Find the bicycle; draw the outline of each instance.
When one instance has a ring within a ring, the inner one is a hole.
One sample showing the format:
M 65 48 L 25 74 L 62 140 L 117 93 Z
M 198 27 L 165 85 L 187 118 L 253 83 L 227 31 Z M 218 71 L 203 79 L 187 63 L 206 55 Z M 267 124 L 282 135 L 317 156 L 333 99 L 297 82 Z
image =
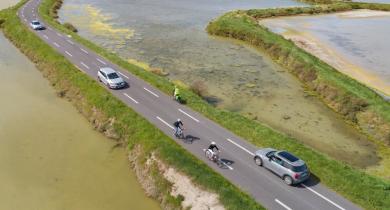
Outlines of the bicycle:
M 176 138 L 183 139 L 185 139 L 184 133 L 183 132 L 184 128 L 182 128 L 178 127 L 177 129 L 177 133 L 176 131 L 175 134 Z
M 209 159 L 209 160 L 214 162 L 219 166 L 223 164 L 221 159 L 219 158 L 220 152 L 219 150 L 216 152 L 209 149 L 204 149 L 206 158 Z

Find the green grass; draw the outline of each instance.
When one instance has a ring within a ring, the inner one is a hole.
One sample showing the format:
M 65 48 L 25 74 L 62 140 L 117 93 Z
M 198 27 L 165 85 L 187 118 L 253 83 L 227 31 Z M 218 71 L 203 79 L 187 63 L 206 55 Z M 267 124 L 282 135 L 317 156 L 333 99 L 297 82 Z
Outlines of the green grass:
M 68 60 L 57 52 L 24 26 L 16 15 L 16 10 L 22 4 L 18 4 L 18 7 L 1 11 L 0 18 L 7 20 L 2 25 L 2 29 L 7 38 L 13 42 L 20 50 L 30 58 L 50 81 L 53 86 L 71 100 L 82 113 L 88 117 L 92 116 L 93 110 L 98 110 L 103 113 L 106 124 L 109 118 L 115 118 L 114 128 L 121 138 L 127 141 L 130 147 L 134 145 L 142 145 L 146 152 L 156 152 L 163 161 L 191 177 L 194 182 L 202 187 L 218 194 L 223 205 L 228 209 L 264 209 L 249 196 L 240 190 L 199 160 L 177 144 L 146 120 L 116 98 L 104 88 L 95 81 L 75 68 Z M 177 206 L 177 200 L 172 199 L 172 202 Z
M 17 19 L 6 24 L 10 31 L 6 32 L 10 38 L 17 37 L 16 45 L 23 45 L 32 51 L 32 61 L 36 55 L 35 48 L 42 54 L 39 58 L 41 62 L 50 62 L 52 67 L 56 68 L 56 63 L 68 63 L 64 68 L 60 65 L 58 71 L 59 76 L 55 80 L 61 81 L 65 80 L 62 75 L 66 75 L 65 79 L 71 81 L 73 86 L 78 87 L 82 93 L 86 95 L 90 105 L 96 106 L 110 116 L 118 116 L 116 128 L 122 136 L 129 136 L 130 144 L 141 143 L 150 151 L 156 149 L 166 161 L 192 177 L 196 183 L 203 185 L 207 183 L 213 183 L 209 187 L 219 194 L 224 205 L 230 209 L 251 209 L 258 208 L 249 197 L 241 192 L 198 160 L 184 151 L 154 127 L 114 98 L 105 90 L 79 72 L 64 59 L 35 37 L 26 42 L 13 30 L 23 29 L 23 33 L 28 34 Z M 387 209 L 390 205 L 390 183 L 362 172 L 347 165 L 334 160 L 299 143 L 295 140 L 240 115 L 215 108 L 205 102 L 195 94 L 187 90 L 183 90 L 182 94 L 186 98 L 188 106 L 197 111 L 258 146 L 267 147 L 272 147 L 289 150 L 306 160 L 313 173 L 320 178 L 322 183 L 330 187 L 364 208 L 369 209 Z M 44 0 L 39 11 L 46 21 L 63 31 L 72 35 L 77 40 L 98 53 L 170 95 L 174 85 L 165 78 L 160 77 L 128 63 L 114 54 L 110 53 L 90 42 L 65 29 L 48 15 L 54 0 Z M 52 54 L 56 55 L 53 59 Z

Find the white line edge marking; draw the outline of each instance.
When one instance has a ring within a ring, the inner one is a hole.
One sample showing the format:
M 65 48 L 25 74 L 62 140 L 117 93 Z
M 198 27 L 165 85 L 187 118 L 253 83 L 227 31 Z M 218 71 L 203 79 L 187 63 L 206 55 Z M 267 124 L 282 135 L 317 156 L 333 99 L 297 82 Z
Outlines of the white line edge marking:
M 88 51 L 84 50 L 86 49 L 80 48 L 80 50 L 87 54 L 89 54 Z
M 72 40 L 67 40 L 67 42 L 73 45 L 74 45 L 74 42 L 70 41 Z
M 120 72 L 118 72 L 119 74 L 128 79 L 129 79 L 129 77 Z
M 67 51 L 64 52 L 69 55 L 71 57 L 72 57 L 74 56 Z
M 169 124 L 158 116 L 155 117 L 162 122 L 173 130 L 174 130 L 173 126 Z
M 227 139 L 228 141 L 240 148 L 246 152 L 253 156 L 255 156 L 255 154 L 249 151 L 249 150 L 238 144 L 232 140 L 228 138 Z
M 77 68 L 84 73 L 86 72 L 77 65 L 75 65 L 76 67 Z
M 186 115 L 195 121 L 199 123 L 199 120 L 187 113 L 180 109 L 178 109 L 180 112 Z
M 321 194 L 317 192 L 311 188 L 301 183 L 301 185 L 309 190 L 315 194 L 322 198 L 328 202 L 332 204 L 336 207 L 342 210 L 346 210 L 344 208 L 332 201 Z
M 61 46 L 55 42 L 53 44 L 57 47 L 59 48 Z
M 105 65 L 106 65 L 106 63 L 100 59 L 98 58 L 96 58 L 96 60 Z
M 80 62 L 82 66 L 83 65 L 85 68 L 89 69 L 89 66 L 82 62 Z
M 63 37 L 60 33 L 56 33 L 59 37 Z
M 49 37 L 47 35 L 43 35 L 44 38 L 48 40 L 49 40 Z
M 126 93 L 123 93 L 124 95 L 130 99 L 135 103 L 137 104 L 140 103 Z
M 282 206 L 286 209 L 289 210 L 293 210 L 285 204 L 280 201 L 277 199 L 275 199 L 275 203 L 276 202 Z
M 148 89 L 144 87 L 143 89 L 150 93 L 151 94 L 158 98 L 159 96 L 153 92 Z

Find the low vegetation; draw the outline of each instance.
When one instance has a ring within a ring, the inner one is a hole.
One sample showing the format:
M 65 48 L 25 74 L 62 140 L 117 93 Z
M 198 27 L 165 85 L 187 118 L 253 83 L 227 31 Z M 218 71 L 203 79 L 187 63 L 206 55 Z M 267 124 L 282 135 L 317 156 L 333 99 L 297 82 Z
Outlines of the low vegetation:
M 219 199 L 227 209 L 264 209 L 250 197 L 188 152 L 154 126 L 147 121 L 115 97 L 108 91 L 91 78 L 80 71 L 63 56 L 58 53 L 21 23 L 20 19 L 16 16 L 16 10 L 26 1 L 23 1 L 17 6 L 0 12 L 0 19 L 6 19 L 3 25 L 3 31 L 7 38 L 35 63 L 37 67 L 48 79 L 53 86 L 57 91 L 59 96 L 69 99 L 78 109 L 98 130 L 111 137 L 119 141 L 127 144 L 130 149 L 134 148 L 137 145 L 143 148 L 143 157 L 149 157 L 152 152 L 169 165 L 177 169 L 182 173 L 188 175 L 194 183 L 206 189 L 219 195 Z M 169 209 L 178 207 L 182 199 L 179 195 L 176 199 L 167 195 L 162 195 L 165 200 L 165 207 Z M 170 193 L 166 190 L 169 183 L 160 180 L 156 180 L 161 193 Z
M 123 104 L 92 80 L 81 73 L 65 59 L 27 30 L 20 23 L 15 14 L 15 9 L 2 14 L 13 18 L 6 21 L 4 32 L 19 48 L 33 60 L 58 90 L 63 91 L 66 96 L 74 99 L 73 103 L 86 104 L 80 108 L 83 113 L 90 113 L 93 107 L 105 114 L 107 119 L 115 119 L 114 127 L 119 137 L 127 140 L 130 148 L 141 143 L 146 152 L 157 151 L 159 156 L 165 161 L 191 177 L 195 183 L 206 186 L 206 183 L 213 183 L 207 187 L 219 194 L 221 202 L 229 209 L 257 209 L 261 208 L 248 196 L 240 191 L 201 162 L 180 147 L 141 117 Z M 320 181 L 359 205 L 366 209 L 386 209 L 390 204 L 390 186 L 389 182 L 367 174 L 306 147 L 295 140 L 240 115 L 215 108 L 187 88 L 180 91 L 190 107 L 258 146 L 265 147 L 271 147 L 289 150 L 306 160 L 313 173 L 319 177 Z M 46 22 L 60 30 L 71 35 L 79 42 L 168 94 L 172 93 L 173 85 L 168 79 L 144 70 L 123 60 L 115 54 L 111 53 L 70 31 L 59 24 L 50 16 L 50 10 L 56 0 L 43 0 L 40 9 L 40 14 Z M 249 30 L 254 25 L 247 25 L 246 22 L 253 24 L 253 18 L 240 16 L 236 23 Z M 232 22 L 227 21 L 220 23 L 226 27 Z M 85 101 L 80 100 L 79 93 Z M 307 74 L 308 78 L 312 78 L 311 74 Z M 377 97 L 370 92 L 372 96 Z

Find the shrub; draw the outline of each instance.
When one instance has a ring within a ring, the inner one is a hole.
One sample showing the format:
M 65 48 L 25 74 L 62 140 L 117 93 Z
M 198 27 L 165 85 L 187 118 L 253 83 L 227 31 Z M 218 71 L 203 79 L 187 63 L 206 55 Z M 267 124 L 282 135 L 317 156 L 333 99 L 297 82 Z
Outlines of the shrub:
M 63 24 L 65 28 L 66 28 L 73 32 L 77 33 L 78 31 L 76 27 L 70 23 L 67 22 Z

